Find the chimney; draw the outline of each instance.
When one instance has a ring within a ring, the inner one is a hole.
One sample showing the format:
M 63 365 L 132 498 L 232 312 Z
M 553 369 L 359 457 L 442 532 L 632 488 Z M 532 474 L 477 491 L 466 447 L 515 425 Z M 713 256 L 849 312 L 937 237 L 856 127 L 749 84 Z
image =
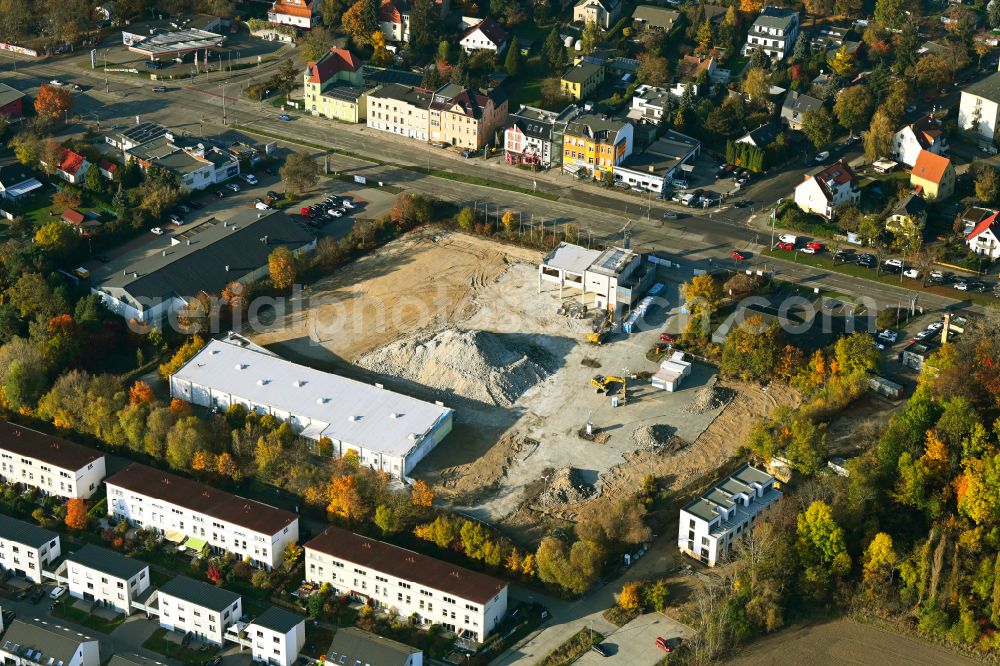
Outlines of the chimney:
M 163 250 L 161 254 L 162 254 L 163 257 L 166 257 L 167 255 L 167 251 L 165 250 Z

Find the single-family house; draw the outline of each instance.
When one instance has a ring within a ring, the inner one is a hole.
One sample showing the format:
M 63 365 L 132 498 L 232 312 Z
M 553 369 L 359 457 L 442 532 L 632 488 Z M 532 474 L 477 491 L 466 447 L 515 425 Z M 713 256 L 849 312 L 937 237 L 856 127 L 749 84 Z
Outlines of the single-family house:
M 948 151 L 948 142 L 940 121 L 932 116 L 924 116 L 916 121 L 903 127 L 893 136 L 892 149 L 894 159 L 909 167 L 913 167 L 921 150 L 925 150 L 940 155 Z
M 77 185 L 82 184 L 87 170 L 90 164 L 83 155 L 77 153 L 71 150 L 63 148 L 60 153 L 59 162 L 54 168 L 56 174 L 65 181 Z M 43 161 L 39 162 L 44 166 L 50 166 Z
M 246 636 L 251 645 L 251 657 L 254 662 L 263 663 L 269 666 L 291 666 L 298 660 L 300 652 L 305 647 L 305 620 L 300 616 L 276 606 L 272 606 L 250 622 L 245 629 Z
M 378 17 L 379 27 L 387 42 L 394 43 L 410 43 L 410 20 L 412 12 L 412 3 L 405 0 L 382 0 L 379 10 Z
M 805 94 L 800 93 L 794 90 L 790 90 L 786 96 L 781 108 L 780 117 L 791 130 L 801 130 L 803 121 L 806 113 L 817 110 L 823 106 L 823 101 Z
M 493 18 L 487 18 L 467 29 L 460 40 L 460 44 L 466 55 L 478 50 L 489 50 L 499 53 L 506 49 L 508 33 Z
M 238 622 L 243 614 L 241 595 L 203 581 L 202 582 L 179 574 L 157 589 L 160 627 L 183 634 L 190 634 L 199 639 L 221 647 L 224 643 L 224 635 L 228 627 Z
M 998 213 L 994 213 L 989 217 L 983 220 L 966 236 L 966 243 L 972 252 L 986 256 L 993 260 L 1000 259 L 1000 220 L 998 220 Z
M 763 150 L 774 143 L 782 133 L 782 130 L 776 125 L 772 123 L 764 123 L 736 140 L 735 143 L 745 143 Z
M 828 219 L 834 219 L 838 207 L 851 203 L 857 203 L 860 199 L 860 191 L 856 176 L 841 159 L 833 164 L 805 177 L 803 181 L 794 190 L 794 202 L 802 211 L 819 215 Z
M 666 33 L 670 33 L 680 22 L 682 15 L 678 11 L 654 5 L 638 5 L 635 9 L 632 15 L 632 19 L 635 26 L 644 30 L 656 30 Z
M 584 24 L 592 22 L 602 29 L 606 30 L 616 23 L 621 14 L 622 6 L 622 0 L 578 0 L 573 9 L 573 20 Z
M 935 200 L 943 200 L 949 198 L 954 192 L 956 173 L 950 159 L 926 150 L 921 150 L 912 169 L 910 181 L 911 186 L 928 201 Z
M 567 70 L 561 77 L 560 88 L 565 95 L 575 100 L 583 100 L 590 96 L 604 80 L 605 71 L 604 67 L 587 61 L 582 61 Z
M 909 238 L 919 238 L 923 231 L 927 217 L 927 207 L 924 199 L 911 192 L 902 198 L 891 210 L 886 220 L 886 229 L 895 235 L 899 235 Z
M 113 181 L 119 165 L 111 160 L 103 158 L 98 161 L 98 169 L 101 176 L 106 179 Z
M 314 0 L 276 0 L 267 14 L 269 22 L 283 25 L 287 25 L 308 30 L 317 24 L 317 13 L 318 9 Z
M 74 597 L 94 602 L 102 606 L 112 609 L 129 616 L 133 610 L 133 600 L 139 599 L 150 586 L 150 577 L 148 565 L 140 561 L 92 544 L 88 544 L 66 557 L 65 563 L 69 594 Z
M 374 666 L 423 666 L 423 653 L 420 649 L 353 627 L 346 627 L 337 630 L 332 642 L 323 659 L 323 666 L 344 666 L 348 664 L 355 665 L 359 663 Z
M 34 583 L 42 583 L 42 572 L 54 563 L 61 555 L 60 535 L 47 529 L 0 514 L 0 573 L 10 573 L 16 576 L 20 576 Z

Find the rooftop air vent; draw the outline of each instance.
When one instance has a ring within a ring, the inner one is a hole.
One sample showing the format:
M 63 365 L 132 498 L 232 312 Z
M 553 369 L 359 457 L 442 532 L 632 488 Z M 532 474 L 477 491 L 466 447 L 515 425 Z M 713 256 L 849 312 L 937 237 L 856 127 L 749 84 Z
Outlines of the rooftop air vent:
M 394 412 L 389 415 L 391 419 L 398 419 L 400 418 L 404 415 L 398 412 Z
M 363 417 L 359 415 L 351 415 L 349 418 L 350 421 L 355 422 L 360 421 Z
M 331 400 L 330 399 L 326 397 L 320 397 L 316 399 L 317 403 L 322 405 L 327 403 Z
M 248 366 L 247 364 L 239 363 L 235 366 L 235 369 L 240 370 L 245 370 Z
M 307 383 L 303 380 L 297 380 L 293 382 L 293 383 L 295 387 L 301 387 L 305 385 Z
M 262 378 L 257 381 L 258 386 L 265 386 L 269 384 L 271 380 Z

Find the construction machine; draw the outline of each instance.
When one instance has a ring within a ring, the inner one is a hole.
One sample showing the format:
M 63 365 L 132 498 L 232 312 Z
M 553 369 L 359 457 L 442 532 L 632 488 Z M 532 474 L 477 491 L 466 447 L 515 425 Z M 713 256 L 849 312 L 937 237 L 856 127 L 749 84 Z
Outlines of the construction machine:
M 600 345 L 604 343 L 612 331 L 613 326 L 614 312 L 613 308 L 609 307 L 605 317 L 599 323 L 595 324 L 594 329 L 585 337 L 590 344 Z
M 620 390 L 619 392 L 622 403 L 624 403 L 627 397 L 626 389 L 627 385 L 625 377 L 613 376 L 595 375 L 591 381 L 591 385 L 595 387 L 598 394 L 612 394 L 611 387 L 616 383 L 620 384 Z

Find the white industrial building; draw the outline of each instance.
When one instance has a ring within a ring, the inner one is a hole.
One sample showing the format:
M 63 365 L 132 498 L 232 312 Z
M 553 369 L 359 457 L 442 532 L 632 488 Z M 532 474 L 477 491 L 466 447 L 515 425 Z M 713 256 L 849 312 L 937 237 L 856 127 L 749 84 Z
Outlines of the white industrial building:
M 215 553 L 230 552 L 240 558 L 245 558 L 255 567 L 269 569 L 282 563 L 285 549 L 289 543 L 299 541 L 298 515 L 249 499 L 243 498 L 201 483 L 139 464 L 134 463 L 106 480 L 108 515 L 134 526 L 155 530 L 166 538 L 194 551 L 201 551 L 207 544 Z
M 507 611 L 507 584 L 501 580 L 387 543 L 371 539 L 337 527 L 330 527 L 320 535 L 305 544 L 305 575 L 308 582 L 329 583 L 336 593 L 360 599 L 377 608 L 391 609 L 401 617 L 415 616 L 420 624 L 439 624 L 449 631 L 481 642 L 497 628 Z
M 680 511 L 678 541 L 678 547 L 681 552 L 697 559 L 711 567 L 721 562 L 730 554 L 736 540 L 753 528 L 759 515 L 781 498 L 782 493 L 775 488 L 774 476 L 749 465 L 745 465 L 731 475 L 685 506 Z
M 74 597 L 90 601 L 128 615 L 133 611 L 132 602 L 141 596 L 150 585 L 150 577 L 148 565 L 140 561 L 94 545 L 89 544 L 66 557 L 66 574 L 68 581 L 69 594 Z
M 6 666 L 99 666 L 101 662 L 97 640 L 56 624 L 16 619 L 4 631 L 0 645 L 0 661 Z
M 540 292 L 543 281 L 559 285 L 560 293 L 565 286 L 580 289 L 585 300 L 588 294 L 593 294 L 595 307 L 602 310 L 611 309 L 618 313 L 621 308 L 633 306 L 654 281 L 655 273 L 644 266 L 640 255 L 624 248 L 612 248 L 602 251 L 592 250 L 568 243 L 562 243 L 545 257 L 539 267 L 539 278 L 538 287 Z
M 10 484 L 20 484 L 26 487 L 36 488 L 44 494 L 70 498 L 89 498 L 95 493 L 106 473 L 104 455 L 93 449 L 5 421 L 0 421 L 0 481 Z
M 353 449 L 364 466 L 403 478 L 452 430 L 453 410 L 440 404 L 429 403 L 384 389 L 290 362 L 232 333 L 226 339 L 212 341 L 170 378 L 171 396 L 197 405 L 223 411 L 236 403 L 257 414 L 270 414 L 289 423 L 300 436 L 316 441 L 326 438 L 331 441 L 335 455 L 342 456 Z
M 8 572 L 16 576 L 21 576 L 34 583 L 42 583 L 42 571 L 60 557 L 61 547 L 59 535 L 49 530 L 0 514 L 0 573 Z
M 242 599 L 238 594 L 217 586 L 183 576 L 176 576 L 157 590 L 160 626 L 172 631 L 183 633 L 189 632 L 199 639 L 220 646 L 224 645 L 224 635 L 229 626 L 236 624 L 242 615 Z
M 651 383 L 654 387 L 671 392 L 676 391 L 680 386 L 683 380 L 691 374 L 692 364 L 684 359 L 684 353 L 679 351 L 673 353 L 670 358 L 662 362 L 659 369 L 651 378 Z

